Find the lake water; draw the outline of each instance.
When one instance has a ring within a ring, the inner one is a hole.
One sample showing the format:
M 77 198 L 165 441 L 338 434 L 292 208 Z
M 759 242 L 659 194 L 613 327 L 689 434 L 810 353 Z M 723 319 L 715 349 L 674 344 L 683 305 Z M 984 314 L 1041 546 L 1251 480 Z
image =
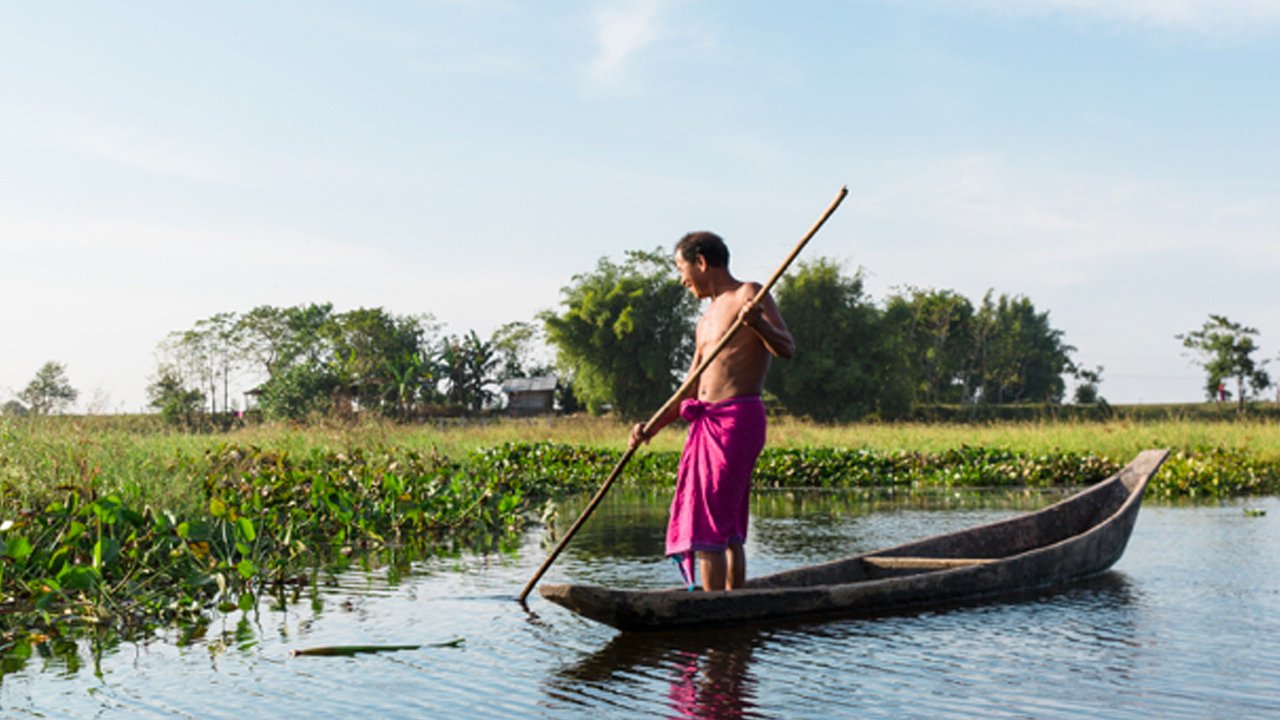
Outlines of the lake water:
M 200 638 L 180 638 L 175 631 L 151 640 L 34 657 L 0 677 L 0 709 L 5 717 L 151 718 L 434 717 L 769 717 L 1250 718 L 1280 715 L 1280 497 L 1193 506 L 1144 505 L 1125 555 L 1112 571 L 1082 584 L 1004 601 L 872 619 L 847 619 L 699 633 L 631 635 L 575 617 L 533 595 L 527 611 L 513 599 L 546 555 L 542 530 L 531 531 L 515 556 L 464 557 L 416 563 L 407 573 L 345 571 L 286 608 L 221 618 Z M 761 574 L 1002 518 L 1056 499 L 1034 494 L 1000 502 L 943 496 L 870 505 L 850 495 L 773 494 L 757 496 L 748 551 L 751 574 Z M 636 587 L 675 585 L 676 569 L 660 558 L 666 497 L 614 490 L 543 580 Z M 358 644 L 423 644 L 422 649 L 342 657 L 290 657 L 295 648 Z M 576 517 L 577 506 L 561 508 L 561 527 Z M 1265 516 L 1248 516 L 1245 507 L 1266 510 Z

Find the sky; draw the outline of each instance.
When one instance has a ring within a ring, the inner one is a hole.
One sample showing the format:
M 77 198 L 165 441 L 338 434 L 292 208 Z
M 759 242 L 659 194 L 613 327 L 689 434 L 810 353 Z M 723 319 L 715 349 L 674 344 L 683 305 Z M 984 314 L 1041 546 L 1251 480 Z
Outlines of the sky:
M 1280 100 L 1280 0 L 874 0 L 773 2 L 717 0 L 490 0 L 52 3 L 0 0 L 0 403 L 21 390 L 47 360 L 64 364 L 81 412 L 142 412 L 163 339 L 217 313 L 330 301 L 338 311 L 375 306 L 400 315 L 431 313 L 447 333 L 489 335 L 497 326 L 560 308 L 561 289 L 604 257 L 620 261 L 627 250 L 669 248 L 686 231 L 708 229 L 726 237 L 737 277 L 766 279 L 843 185 L 850 196 L 801 257 L 831 259 L 864 274 L 873 301 L 911 287 L 954 290 L 978 304 L 987 291 L 1026 296 L 1048 316 L 1083 367 L 1103 366 L 1101 394 L 1113 403 L 1193 402 L 1203 399 L 1203 374 L 1173 336 L 1201 327 L 1212 312 L 1259 330 L 1260 360 L 1280 350 Z

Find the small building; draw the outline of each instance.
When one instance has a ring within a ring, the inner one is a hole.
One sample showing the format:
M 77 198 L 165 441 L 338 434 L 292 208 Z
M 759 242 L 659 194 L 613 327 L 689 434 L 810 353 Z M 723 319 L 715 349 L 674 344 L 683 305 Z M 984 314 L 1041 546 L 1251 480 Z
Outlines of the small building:
M 510 415 L 533 415 L 553 412 L 555 391 L 557 386 L 556 376 L 544 376 L 528 378 L 511 378 L 503 381 L 501 388 L 507 397 L 506 413 Z

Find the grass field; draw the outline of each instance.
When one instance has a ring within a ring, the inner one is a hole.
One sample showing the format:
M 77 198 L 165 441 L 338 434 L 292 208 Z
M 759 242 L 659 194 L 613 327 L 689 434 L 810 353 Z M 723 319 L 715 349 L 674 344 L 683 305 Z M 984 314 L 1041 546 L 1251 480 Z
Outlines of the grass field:
M 226 444 L 303 454 L 316 450 L 335 452 L 384 448 L 408 449 L 460 458 L 473 451 L 510 442 L 549 442 L 585 447 L 623 449 L 629 425 L 615 419 L 578 416 L 460 422 L 450 421 L 406 426 L 383 422 L 309 425 L 261 424 L 219 433 L 194 434 L 169 431 L 152 418 L 56 417 L 33 419 L 0 419 L 0 480 L 9 499 L 60 486 L 94 487 L 100 492 L 120 492 L 135 499 L 173 508 L 200 501 L 200 490 L 181 480 L 180 459 L 201 456 Z M 776 448 L 842 448 L 896 451 L 940 452 L 961 447 L 990 447 L 1033 453 L 1060 451 L 1097 454 L 1122 463 L 1143 449 L 1158 447 L 1189 451 L 1213 448 L 1242 452 L 1265 463 L 1280 462 L 1280 422 L 1268 419 L 1236 419 L 1228 415 L 1222 419 L 999 422 L 986 424 L 861 424 L 828 426 L 785 417 L 772 420 L 768 446 Z M 679 450 L 684 430 L 673 425 L 652 441 L 653 450 Z

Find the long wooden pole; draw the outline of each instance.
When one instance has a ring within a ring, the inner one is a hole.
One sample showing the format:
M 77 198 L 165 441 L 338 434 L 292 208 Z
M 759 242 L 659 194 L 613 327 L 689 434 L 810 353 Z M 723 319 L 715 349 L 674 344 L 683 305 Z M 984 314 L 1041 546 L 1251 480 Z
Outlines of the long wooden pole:
M 523 604 L 533 588 L 595 509 L 635 452 L 636 448 L 629 446 L 605 481 L 576 520 L 521 591 L 518 600 Z M 646 423 L 643 428 L 644 435 L 648 436 L 660 419 L 675 406 L 745 323 L 740 316 L 670 398 Z M 761 301 L 770 291 L 806 245 L 835 211 L 847 195 L 847 187 L 842 187 L 831 203 L 754 297 L 753 304 Z

